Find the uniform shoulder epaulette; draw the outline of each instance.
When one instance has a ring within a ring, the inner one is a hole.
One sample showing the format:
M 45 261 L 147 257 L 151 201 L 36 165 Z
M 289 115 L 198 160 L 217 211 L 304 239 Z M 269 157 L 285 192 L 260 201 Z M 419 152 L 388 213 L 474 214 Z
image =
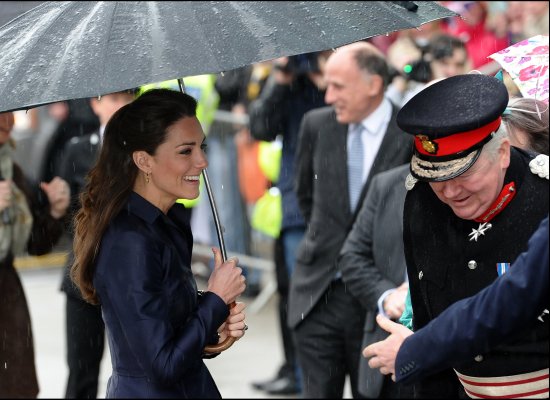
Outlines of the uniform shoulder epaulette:
M 540 177 L 549 180 L 549 155 L 539 154 L 534 159 L 529 162 L 529 166 L 532 173 Z
M 405 187 L 407 191 L 409 191 L 413 189 L 418 180 L 417 178 L 413 177 L 411 173 L 409 173 L 406 178 L 405 181 Z

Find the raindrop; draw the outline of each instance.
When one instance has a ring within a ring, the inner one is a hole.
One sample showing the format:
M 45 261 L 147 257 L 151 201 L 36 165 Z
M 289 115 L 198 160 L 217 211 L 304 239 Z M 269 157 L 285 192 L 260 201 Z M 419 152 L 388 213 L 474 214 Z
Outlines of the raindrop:
M 223 71 L 220 72 L 220 73 L 223 78 L 225 76 L 225 72 Z
M 221 188 L 223 191 L 224 189 L 224 187 L 222 183 Z
M 327 34 L 326 33 L 323 29 L 321 32 L 323 36 Z
M 318 179 L 317 174 L 314 175 L 314 176 L 315 181 L 316 180 Z

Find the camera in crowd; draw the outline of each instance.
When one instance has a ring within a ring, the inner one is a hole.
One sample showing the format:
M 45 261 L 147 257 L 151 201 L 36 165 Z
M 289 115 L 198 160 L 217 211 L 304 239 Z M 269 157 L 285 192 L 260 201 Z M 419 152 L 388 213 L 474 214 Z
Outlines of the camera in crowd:
M 459 38 L 445 34 L 441 34 L 432 38 L 431 41 L 424 43 L 415 42 L 415 44 L 420 51 L 421 55 L 418 59 L 405 65 L 402 71 L 394 71 L 392 78 L 399 75 L 409 81 L 413 81 L 423 83 L 427 83 L 434 78 L 434 62 L 453 59 L 454 52 L 460 50 L 464 52 L 464 64 L 466 61 L 467 53 L 465 45 Z
M 415 43 L 421 52 L 420 58 L 412 62 L 407 64 L 403 67 L 403 71 L 400 71 L 400 75 L 409 81 L 413 81 L 423 83 L 429 82 L 432 78 L 432 72 L 430 64 L 432 58 L 429 43 L 423 44 Z

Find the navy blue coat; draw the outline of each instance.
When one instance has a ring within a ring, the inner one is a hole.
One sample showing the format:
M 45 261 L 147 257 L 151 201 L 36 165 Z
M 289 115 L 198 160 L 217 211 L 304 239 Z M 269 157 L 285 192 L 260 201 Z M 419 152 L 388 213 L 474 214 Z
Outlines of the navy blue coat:
M 110 224 L 102 240 L 97 260 L 94 283 L 101 305 L 110 347 L 113 372 L 108 382 L 107 397 L 146 398 L 219 398 L 220 394 L 203 360 L 203 347 L 217 342 L 217 329 L 229 315 L 227 306 L 219 296 L 208 292 L 199 298 L 196 284 L 190 266 L 193 239 L 189 224 L 189 216 L 184 207 L 176 203 L 166 216 L 157 208 L 132 191 L 126 206 Z
M 491 348 L 503 342 L 512 335 L 534 324 L 540 324 L 541 320 L 548 319 L 549 287 L 549 232 L 548 227 L 549 219 L 547 215 L 529 241 L 528 250 L 520 255 L 507 272 L 475 296 L 456 302 L 427 325 L 405 340 L 398 353 L 395 365 L 396 381 L 406 383 L 422 379 L 426 376 L 470 359 L 477 354 L 488 352 Z

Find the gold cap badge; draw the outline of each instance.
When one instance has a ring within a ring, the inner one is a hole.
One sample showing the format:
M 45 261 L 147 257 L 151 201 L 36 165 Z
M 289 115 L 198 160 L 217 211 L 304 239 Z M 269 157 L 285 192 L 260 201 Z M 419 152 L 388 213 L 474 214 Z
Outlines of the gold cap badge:
M 436 154 L 438 150 L 438 146 L 437 143 L 431 141 L 427 136 L 423 135 L 419 135 L 415 136 L 421 141 L 422 146 L 425 151 L 431 154 Z

